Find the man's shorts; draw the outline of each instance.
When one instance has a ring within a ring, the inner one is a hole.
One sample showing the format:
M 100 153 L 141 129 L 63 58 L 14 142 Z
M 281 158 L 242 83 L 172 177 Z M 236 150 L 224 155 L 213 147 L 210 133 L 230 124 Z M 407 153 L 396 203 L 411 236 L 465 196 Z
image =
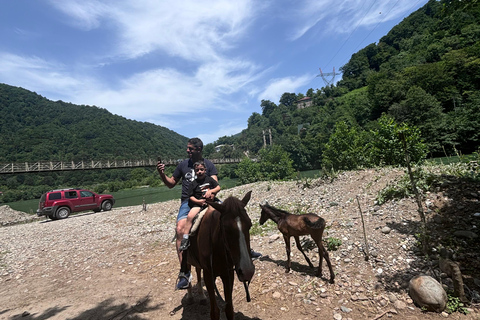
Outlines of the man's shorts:
M 177 222 L 183 219 L 186 219 L 190 210 L 190 208 L 188 204 L 188 199 L 187 199 L 182 202 L 180 207 L 179 210 L 177 217 Z

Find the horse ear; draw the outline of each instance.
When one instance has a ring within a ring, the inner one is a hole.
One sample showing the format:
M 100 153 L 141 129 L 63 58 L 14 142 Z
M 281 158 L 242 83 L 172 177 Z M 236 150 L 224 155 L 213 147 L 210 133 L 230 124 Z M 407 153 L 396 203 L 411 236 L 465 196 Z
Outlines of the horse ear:
M 250 191 L 248 192 L 247 193 L 242 200 L 242 201 L 245 207 L 249 201 L 250 200 L 252 191 Z
M 220 203 L 214 202 L 210 202 L 209 200 L 208 204 L 218 211 L 222 212 L 222 211 L 224 207 L 224 205 Z

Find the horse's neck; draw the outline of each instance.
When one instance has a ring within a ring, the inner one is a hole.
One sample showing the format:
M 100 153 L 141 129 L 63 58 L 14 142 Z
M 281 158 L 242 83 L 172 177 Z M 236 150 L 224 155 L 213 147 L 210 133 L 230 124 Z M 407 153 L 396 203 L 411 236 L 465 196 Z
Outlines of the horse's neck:
M 278 221 L 285 219 L 286 216 L 287 215 L 279 211 L 272 210 L 270 211 L 269 212 L 270 218 L 277 224 L 280 222 Z

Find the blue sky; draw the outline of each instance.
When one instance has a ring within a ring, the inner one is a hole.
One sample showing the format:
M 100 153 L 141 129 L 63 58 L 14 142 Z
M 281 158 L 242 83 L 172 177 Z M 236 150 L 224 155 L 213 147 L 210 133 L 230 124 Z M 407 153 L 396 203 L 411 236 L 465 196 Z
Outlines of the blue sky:
M 126 118 L 161 125 L 187 137 L 199 137 L 206 143 L 213 142 L 222 136 L 236 134 L 247 127 L 247 121 L 253 112 L 261 113 L 260 103 L 263 98 L 277 103 L 283 92 L 305 93 L 310 88 L 317 89 L 326 85 L 321 77 L 317 77 L 320 67 L 324 73 L 337 70 L 349 60 L 352 54 L 371 43 L 376 42 L 404 18 L 425 4 L 428 0 L 234 0 L 95 0 L 3 0 L 0 12 L 0 83 L 21 87 L 35 92 L 53 101 L 60 100 L 82 105 L 94 105 Z

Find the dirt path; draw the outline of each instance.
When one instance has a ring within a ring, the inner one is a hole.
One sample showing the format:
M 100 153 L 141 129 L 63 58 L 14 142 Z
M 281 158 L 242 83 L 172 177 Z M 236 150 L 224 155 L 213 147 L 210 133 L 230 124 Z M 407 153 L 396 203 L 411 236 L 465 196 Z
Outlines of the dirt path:
M 371 170 L 340 175 L 334 182 L 310 181 L 309 186 L 293 182 L 264 182 L 222 191 L 224 198 L 231 194 L 240 198 L 247 190 L 253 190 L 253 196 L 247 208 L 253 222 L 258 221 L 260 210 L 258 204 L 267 200 L 270 204 L 291 211 L 315 211 L 327 220 L 328 230 L 325 238 L 331 237 L 342 240 L 339 250 L 329 252 L 337 276 L 335 284 L 329 284 L 327 279 L 317 278 L 292 243 L 292 272 L 285 274 L 285 248 L 283 239 L 273 225 L 252 237 L 252 247 L 264 256 L 255 262 L 256 272 L 250 287 L 252 300 L 247 304 L 243 286 L 236 281 L 234 291 L 235 320 L 260 319 L 284 320 L 297 319 L 443 319 L 444 315 L 423 312 L 413 304 L 406 291 L 408 280 L 414 275 L 434 270 L 436 266 L 424 265 L 422 257 L 416 254 L 414 235 L 418 220 L 414 199 L 406 199 L 376 206 L 374 200 L 377 191 L 400 175 L 401 171 Z M 177 200 L 148 206 L 146 213 L 141 207 L 118 208 L 110 212 L 78 214 L 65 220 L 53 221 L 43 220 L 0 228 L 0 319 L 172 319 L 209 319 L 209 307 L 198 303 L 186 304 L 185 291 L 173 291 L 179 267 L 173 242 L 175 216 L 178 205 Z M 359 197 L 364 212 L 369 244 L 372 249 L 369 261 L 364 260 L 362 225 L 355 196 Z M 480 319 L 478 308 L 472 307 L 469 316 L 457 313 L 447 316 L 451 319 Z M 314 264 L 319 265 L 315 249 L 307 252 Z M 218 280 L 217 285 L 223 294 L 222 285 Z M 328 270 L 324 266 L 324 276 L 328 277 Z

